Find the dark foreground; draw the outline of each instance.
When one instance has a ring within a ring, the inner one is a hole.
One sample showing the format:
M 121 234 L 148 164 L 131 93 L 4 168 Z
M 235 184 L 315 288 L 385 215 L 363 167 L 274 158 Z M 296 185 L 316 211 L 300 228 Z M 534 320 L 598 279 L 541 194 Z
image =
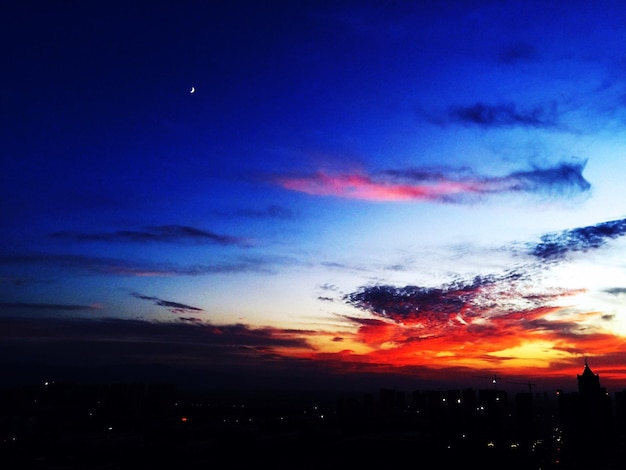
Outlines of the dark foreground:
M 526 395 L 523 409 L 503 392 L 479 394 L 455 391 L 418 393 L 409 401 L 401 393 L 388 390 L 373 395 L 330 397 L 272 393 L 242 395 L 234 393 L 181 393 L 170 385 L 119 384 L 82 386 L 50 384 L 2 391 L 0 421 L 0 469 L 127 469 L 148 468 L 205 469 L 217 466 L 233 469 L 266 466 L 274 469 L 369 468 L 392 465 L 416 468 L 551 469 L 623 469 L 626 461 L 623 433 L 612 428 L 611 433 L 597 430 L 587 438 L 563 431 L 557 402 Z

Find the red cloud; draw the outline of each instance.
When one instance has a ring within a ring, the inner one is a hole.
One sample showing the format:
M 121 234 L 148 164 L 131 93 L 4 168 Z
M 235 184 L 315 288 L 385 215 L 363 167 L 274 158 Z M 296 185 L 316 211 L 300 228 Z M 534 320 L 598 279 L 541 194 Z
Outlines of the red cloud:
M 508 376 L 531 376 L 538 379 L 573 377 L 581 370 L 581 356 L 595 357 L 600 365 L 605 359 L 622 357 L 626 350 L 621 336 L 605 331 L 590 331 L 574 319 L 559 321 L 554 319 L 561 311 L 561 307 L 543 307 L 488 317 L 461 318 L 455 315 L 442 315 L 439 321 L 411 316 L 398 320 L 389 318 L 382 320 L 351 318 L 358 326 L 354 336 L 346 340 L 366 346 L 370 351 L 358 352 L 345 350 L 335 353 L 320 350 L 302 353 L 306 358 L 332 366 L 334 372 L 347 374 L 355 370 L 401 374 L 411 370 L 417 375 L 434 374 L 442 378 L 461 370 L 475 374 L 487 369 L 496 370 Z M 614 383 L 626 381 L 626 368 L 617 360 L 603 375 Z M 579 320 L 583 320 L 594 313 L 581 313 Z M 601 366 L 596 366 L 597 371 L 605 371 Z

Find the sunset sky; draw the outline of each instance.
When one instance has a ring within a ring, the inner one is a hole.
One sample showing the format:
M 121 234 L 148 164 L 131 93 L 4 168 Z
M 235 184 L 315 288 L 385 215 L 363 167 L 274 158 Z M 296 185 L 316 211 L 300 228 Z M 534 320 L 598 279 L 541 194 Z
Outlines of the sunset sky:
M 33 380 L 114 373 L 135 380 L 165 376 L 213 387 L 396 386 L 414 388 L 465 386 L 490 387 L 493 375 L 509 388 L 532 382 L 539 390 L 574 389 L 585 359 L 609 391 L 626 388 L 626 5 L 617 1 L 441 1 L 221 1 L 9 1 L 0 6 L 2 44 L 0 172 L 0 362 L 5 380 Z

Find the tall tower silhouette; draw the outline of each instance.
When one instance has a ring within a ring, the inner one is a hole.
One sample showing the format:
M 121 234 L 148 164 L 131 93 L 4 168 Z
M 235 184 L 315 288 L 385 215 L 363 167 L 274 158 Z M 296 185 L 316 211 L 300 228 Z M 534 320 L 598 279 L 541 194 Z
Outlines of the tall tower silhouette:
M 585 359 L 583 373 L 577 375 L 579 393 L 580 393 L 586 396 L 591 396 L 601 394 L 605 394 L 606 390 L 601 387 L 600 383 L 599 374 L 594 374 L 589 366 L 586 357 Z
M 611 447 L 613 434 L 611 403 L 605 388 L 601 386 L 599 374 L 595 374 L 591 369 L 586 359 L 582 374 L 577 374 L 578 386 L 578 392 L 561 395 L 559 404 L 561 425 L 563 429 L 565 440 L 566 458 L 570 460 L 570 463 L 596 469 L 606 468 L 607 462 L 607 453 Z

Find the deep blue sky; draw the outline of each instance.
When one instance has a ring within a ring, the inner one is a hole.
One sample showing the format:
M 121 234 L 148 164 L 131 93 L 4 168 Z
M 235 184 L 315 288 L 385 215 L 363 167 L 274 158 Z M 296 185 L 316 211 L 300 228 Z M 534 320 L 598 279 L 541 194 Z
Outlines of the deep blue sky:
M 219 387 L 235 379 L 250 384 L 271 375 L 274 385 L 383 374 L 416 386 L 429 380 L 444 384 L 492 373 L 566 387 L 582 369 L 584 357 L 611 384 L 623 387 L 626 273 L 624 265 L 625 199 L 626 8 L 619 2 L 382 2 L 378 1 L 228 2 L 6 1 L 0 11 L 3 50 L 0 201 L 4 222 L 0 237 L 0 348 L 5 363 L 38 363 L 34 376 L 52 366 L 144 370 L 171 366 Z

